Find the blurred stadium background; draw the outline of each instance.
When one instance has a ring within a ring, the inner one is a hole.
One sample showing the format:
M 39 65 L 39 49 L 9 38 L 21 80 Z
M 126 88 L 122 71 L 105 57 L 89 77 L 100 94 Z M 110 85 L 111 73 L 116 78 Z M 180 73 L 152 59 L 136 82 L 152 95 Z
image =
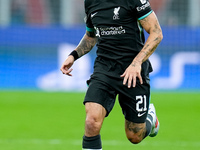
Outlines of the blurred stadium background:
M 5 150 L 65 150 L 71 149 L 76 150 L 80 149 L 84 125 L 84 108 L 82 104 L 84 93 L 87 87 L 85 82 L 89 77 L 92 72 L 96 47 L 88 54 L 75 62 L 73 69 L 73 77 L 64 76 L 59 69 L 62 63 L 79 42 L 85 32 L 84 16 L 84 0 L 0 0 L 0 149 Z M 148 138 L 141 144 L 136 146 L 135 149 L 146 150 L 170 150 L 195 150 L 200 148 L 199 128 L 200 92 L 200 8 L 200 0 L 150 0 L 151 5 L 157 15 L 163 30 L 164 38 L 156 51 L 150 58 L 154 67 L 154 71 L 151 75 L 152 93 L 152 99 L 157 108 L 158 115 L 161 123 L 161 130 L 156 140 Z M 124 122 L 119 105 L 117 103 L 110 117 L 103 126 L 102 135 L 104 147 L 110 150 L 127 150 L 135 148 L 126 139 L 124 132 Z
M 78 43 L 85 32 L 83 0 L 0 0 L 0 89 L 26 89 L 61 90 L 85 90 L 86 86 L 85 83 L 92 71 L 92 67 L 95 55 L 95 49 L 88 55 L 76 62 L 73 73 L 74 78 L 68 78 L 62 75 L 59 70 L 61 64 L 68 54 Z M 154 67 L 154 71 L 151 75 L 152 88 L 156 90 L 162 89 L 167 90 L 200 90 L 200 79 L 199 81 L 200 70 L 200 0 L 150 0 L 152 7 L 157 15 L 163 30 L 164 38 L 162 42 L 155 53 L 151 58 Z M 78 80 L 77 84 L 73 83 Z

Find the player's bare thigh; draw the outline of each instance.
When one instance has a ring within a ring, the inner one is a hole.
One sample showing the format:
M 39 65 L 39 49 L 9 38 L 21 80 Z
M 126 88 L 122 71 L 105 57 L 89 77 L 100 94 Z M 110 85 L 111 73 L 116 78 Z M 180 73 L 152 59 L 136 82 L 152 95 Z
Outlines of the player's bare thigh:
M 103 121 L 106 115 L 106 109 L 101 105 L 97 103 L 92 102 L 88 102 L 86 103 L 85 104 L 86 115 L 85 128 L 85 136 L 91 137 L 94 136 L 98 135 L 100 131 Z
M 146 132 L 146 123 L 134 123 L 130 121 L 126 120 L 125 121 L 125 127 L 126 135 L 130 142 L 131 142 L 135 144 L 136 144 L 142 141 L 145 136 Z

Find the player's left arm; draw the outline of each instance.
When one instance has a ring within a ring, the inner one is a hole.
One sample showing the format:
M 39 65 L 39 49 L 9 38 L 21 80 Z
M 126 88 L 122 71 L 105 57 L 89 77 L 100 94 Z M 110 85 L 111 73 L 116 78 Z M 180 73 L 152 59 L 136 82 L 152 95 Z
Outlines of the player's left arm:
M 131 85 L 134 87 L 136 86 L 136 79 L 137 77 L 142 85 L 143 83 L 143 81 L 141 75 L 141 66 L 143 62 L 147 60 L 156 49 L 160 42 L 162 41 L 163 37 L 162 31 L 156 16 L 154 12 L 152 12 L 152 13 L 143 19 L 139 20 L 140 23 L 147 33 L 149 33 L 149 36 L 143 48 L 142 49 L 134 59 L 127 69 L 125 71 L 121 76 L 122 77 L 124 77 L 123 84 L 125 85 L 127 82 L 130 89 Z
M 136 61 L 142 63 L 147 60 L 156 49 L 160 42 L 162 41 L 163 37 L 162 31 L 156 16 L 154 12 L 153 11 L 150 15 L 143 19 L 139 21 L 142 26 L 146 31 L 149 35 L 149 36 L 143 48 L 136 57 L 135 56 L 134 62 Z

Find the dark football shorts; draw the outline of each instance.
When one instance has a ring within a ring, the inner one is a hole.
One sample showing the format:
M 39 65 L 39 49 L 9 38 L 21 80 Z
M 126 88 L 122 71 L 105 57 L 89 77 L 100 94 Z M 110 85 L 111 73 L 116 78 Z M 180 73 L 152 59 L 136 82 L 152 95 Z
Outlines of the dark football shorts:
M 123 85 L 123 78 L 116 78 L 110 77 L 100 73 L 96 73 L 91 76 L 90 80 L 87 81 L 88 85 L 88 89 L 84 100 L 84 104 L 87 102 L 92 102 L 97 103 L 101 105 L 105 108 L 107 112 L 107 116 L 108 116 L 112 109 L 115 103 L 116 98 L 117 94 L 118 96 L 119 103 L 121 107 L 126 120 L 136 123 L 144 123 L 146 119 L 148 111 L 150 100 L 150 87 L 149 83 L 144 82 L 143 84 L 140 84 L 138 79 L 137 82 L 136 87 L 128 88 L 127 85 Z

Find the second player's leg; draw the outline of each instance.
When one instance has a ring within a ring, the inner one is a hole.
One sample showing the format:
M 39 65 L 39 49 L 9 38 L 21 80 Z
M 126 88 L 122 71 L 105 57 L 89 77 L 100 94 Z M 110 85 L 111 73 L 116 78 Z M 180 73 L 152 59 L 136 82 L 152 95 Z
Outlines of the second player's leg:
M 128 140 L 134 144 L 140 143 L 144 138 L 148 136 L 153 137 L 157 135 L 159 130 L 159 127 L 160 125 L 157 117 L 156 114 L 155 108 L 153 104 L 150 104 L 148 114 L 145 123 L 136 123 L 129 121 L 125 119 L 125 129 Z
M 130 121 L 126 120 L 125 121 L 125 129 L 126 135 L 129 141 L 134 144 L 138 144 L 139 143 L 145 138 L 146 134 L 146 123 L 134 123 Z

